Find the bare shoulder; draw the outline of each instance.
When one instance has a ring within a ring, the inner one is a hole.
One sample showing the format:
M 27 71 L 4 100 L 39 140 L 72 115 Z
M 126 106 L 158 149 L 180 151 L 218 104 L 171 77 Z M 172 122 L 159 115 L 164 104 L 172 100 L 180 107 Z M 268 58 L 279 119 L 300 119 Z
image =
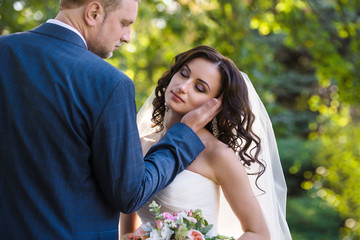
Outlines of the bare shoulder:
M 205 146 L 204 154 L 209 162 L 210 161 L 211 164 L 218 164 L 218 163 L 223 161 L 223 160 L 227 161 L 231 161 L 238 160 L 238 159 L 235 153 L 230 147 L 213 136 L 211 133 L 204 129 L 204 130 L 199 131 L 199 136 Z
M 220 184 L 223 180 L 221 180 L 225 177 L 229 177 L 233 174 L 239 174 L 239 173 L 247 175 L 244 167 L 242 163 L 238 157 L 232 149 L 222 142 L 215 138 L 212 134 L 205 130 L 200 132 L 199 135 L 200 138 L 203 142 L 205 146 L 205 149 L 202 154 L 201 159 L 202 157 L 203 166 L 206 165 L 212 173 L 212 179 L 216 182 Z
M 222 142 L 215 138 L 215 140 L 214 141 L 210 141 L 206 147 L 205 150 L 207 157 L 212 165 L 222 165 L 226 163 L 223 161 L 230 162 L 231 162 L 238 159 L 237 158 L 235 153 L 232 149 Z

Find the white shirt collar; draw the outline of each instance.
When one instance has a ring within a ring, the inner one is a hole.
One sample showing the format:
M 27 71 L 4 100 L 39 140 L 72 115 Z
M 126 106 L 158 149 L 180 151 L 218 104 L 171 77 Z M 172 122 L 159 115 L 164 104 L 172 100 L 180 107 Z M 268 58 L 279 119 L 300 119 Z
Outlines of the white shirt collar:
M 78 30 L 71 26 L 63 22 L 56 19 L 49 19 L 45 22 L 48 23 L 59 25 L 68 29 L 74 32 L 79 35 L 85 44 L 87 48 L 87 44 L 84 38 Z

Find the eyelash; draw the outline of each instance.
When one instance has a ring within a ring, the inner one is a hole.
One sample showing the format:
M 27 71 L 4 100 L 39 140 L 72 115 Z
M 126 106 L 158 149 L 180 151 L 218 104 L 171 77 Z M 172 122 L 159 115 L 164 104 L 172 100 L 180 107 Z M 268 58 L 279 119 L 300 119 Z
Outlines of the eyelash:
M 181 76 L 187 78 L 188 77 L 185 73 L 184 74 L 185 70 L 181 70 L 180 73 Z
M 196 83 L 198 84 L 195 84 L 195 88 L 200 92 L 204 93 L 205 92 L 204 87 L 200 84 Z M 181 70 L 180 73 L 181 76 L 185 78 L 189 78 L 188 77 L 184 72 L 186 72 L 185 70 Z
M 122 22 L 121 23 L 122 27 L 126 27 L 130 25 L 130 24 Z
M 204 87 L 200 84 L 195 84 L 196 89 L 199 91 L 203 93 L 205 92 Z

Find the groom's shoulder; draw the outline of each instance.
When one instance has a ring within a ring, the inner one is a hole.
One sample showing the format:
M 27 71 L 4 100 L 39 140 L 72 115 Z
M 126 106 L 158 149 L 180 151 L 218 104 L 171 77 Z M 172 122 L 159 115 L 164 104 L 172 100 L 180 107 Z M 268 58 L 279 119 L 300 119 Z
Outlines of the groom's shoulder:
M 76 67 L 77 65 L 77 77 L 83 77 L 89 84 L 97 86 L 101 88 L 101 86 L 105 88 L 113 88 L 116 86 L 133 89 L 134 85 L 132 79 L 123 72 L 110 63 L 87 50 L 82 56 L 81 63 L 77 62 Z
M 12 33 L 4 35 L 0 35 L 0 43 L 3 44 L 7 43 L 8 44 L 13 44 L 14 42 L 15 41 L 25 39 L 29 32 L 15 32 L 17 33 Z
M 91 69 L 102 78 L 115 81 L 128 81 L 132 82 L 132 80 L 123 72 L 105 60 L 101 58 L 90 52 L 89 54 L 94 56 L 87 62 L 92 65 Z

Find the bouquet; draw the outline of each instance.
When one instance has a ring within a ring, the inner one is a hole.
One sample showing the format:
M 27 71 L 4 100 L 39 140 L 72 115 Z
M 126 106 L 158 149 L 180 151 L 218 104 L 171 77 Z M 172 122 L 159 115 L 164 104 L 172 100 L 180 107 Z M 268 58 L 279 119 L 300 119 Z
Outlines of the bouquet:
M 188 240 L 224 240 L 228 239 L 233 240 L 235 239 L 224 236 L 220 235 L 213 237 L 207 235 L 212 228 L 214 224 L 208 224 L 207 220 L 203 218 L 201 209 L 177 212 L 171 214 L 167 212 L 160 213 L 160 207 L 154 200 L 149 206 L 151 211 L 155 212 L 155 224 L 151 225 L 148 221 L 146 224 L 142 224 L 136 231 L 128 236 L 128 240 Z

